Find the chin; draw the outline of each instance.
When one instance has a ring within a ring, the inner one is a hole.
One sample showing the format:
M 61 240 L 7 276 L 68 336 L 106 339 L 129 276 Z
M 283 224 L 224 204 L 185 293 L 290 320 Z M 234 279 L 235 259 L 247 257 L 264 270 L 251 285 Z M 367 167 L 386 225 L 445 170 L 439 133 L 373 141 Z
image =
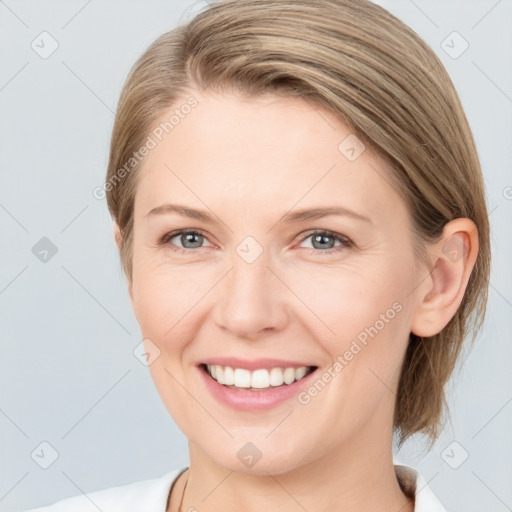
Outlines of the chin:
M 253 443 L 249 441 L 242 443 L 234 443 L 227 448 L 234 455 L 227 456 L 225 445 L 222 454 L 212 453 L 210 456 L 217 465 L 233 472 L 238 473 L 252 475 L 279 475 L 293 470 L 305 463 L 304 458 L 296 455 L 301 452 L 298 447 L 295 449 L 291 447 L 287 451 L 282 450 L 280 451 L 269 442 L 264 446 L 260 443 Z

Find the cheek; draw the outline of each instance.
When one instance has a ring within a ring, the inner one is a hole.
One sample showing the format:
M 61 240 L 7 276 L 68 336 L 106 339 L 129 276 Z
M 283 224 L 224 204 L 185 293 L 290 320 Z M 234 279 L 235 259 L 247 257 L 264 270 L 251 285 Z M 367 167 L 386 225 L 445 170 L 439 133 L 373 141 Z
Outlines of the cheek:
M 186 322 L 186 314 L 191 314 L 195 304 L 207 290 L 207 284 L 198 273 L 185 272 L 176 267 L 172 268 L 167 266 L 155 267 L 146 267 L 141 264 L 134 270 L 133 285 L 133 307 L 143 335 L 151 338 L 152 336 L 164 342 L 172 338 L 173 332 L 181 322 Z
M 199 301 L 211 286 L 195 272 L 186 272 L 177 268 L 146 266 L 139 264 L 133 275 L 133 305 L 143 338 L 151 340 L 148 344 L 149 350 L 158 350 L 158 355 L 149 366 L 151 377 L 166 409 L 182 431 L 188 432 L 203 421 L 202 410 L 191 407 L 190 396 L 184 389 L 190 388 L 187 379 L 191 377 L 187 370 L 189 362 L 187 359 L 189 343 L 198 335 L 197 330 L 201 323 L 198 319 L 201 312 Z
M 384 320 L 390 319 L 395 320 L 397 304 L 402 305 L 406 291 L 407 283 L 406 272 L 399 273 L 395 271 L 388 265 L 382 264 L 379 269 L 367 265 L 355 267 L 332 268 L 325 268 L 313 273 L 309 272 L 307 280 L 290 274 L 287 279 L 297 296 L 301 299 L 307 307 L 302 316 L 310 315 L 316 325 L 320 319 L 324 328 L 327 340 L 345 339 L 355 337 L 365 328 L 375 324 L 384 314 Z
M 342 360 L 344 379 L 350 379 L 351 386 L 356 386 L 361 391 L 378 378 L 371 374 L 370 369 L 387 383 L 392 382 L 399 367 L 407 344 L 410 322 L 406 298 L 410 284 L 410 274 L 406 266 L 399 266 L 391 260 L 382 264 L 377 268 L 370 265 L 342 269 L 326 268 L 305 280 L 292 284 L 298 296 L 303 298 L 309 309 L 300 308 L 300 315 L 333 363 Z
M 301 404 L 307 404 L 308 415 L 320 418 L 342 436 L 348 436 L 360 429 L 380 410 L 390 410 L 395 396 L 394 389 L 397 383 L 408 338 L 409 310 L 404 298 L 407 293 L 407 272 L 400 276 L 395 273 L 375 272 L 366 267 L 364 272 L 330 270 L 329 275 L 319 276 L 302 284 L 297 295 L 309 298 L 307 304 L 315 315 L 302 307 L 301 318 L 312 318 L 306 322 L 315 339 L 332 363 L 317 378 L 326 381 L 325 385 L 313 383 L 311 388 L 301 398 Z

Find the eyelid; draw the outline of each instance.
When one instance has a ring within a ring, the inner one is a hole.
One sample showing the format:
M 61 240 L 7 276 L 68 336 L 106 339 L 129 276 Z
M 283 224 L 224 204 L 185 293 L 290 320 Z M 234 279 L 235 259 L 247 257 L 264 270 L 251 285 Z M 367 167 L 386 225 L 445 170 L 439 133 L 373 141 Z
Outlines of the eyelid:
M 326 229 L 313 229 L 299 235 L 299 244 L 314 235 L 322 235 L 333 238 L 341 243 L 341 245 L 328 249 L 319 250 L 312 248 L 305 248 L 316 254 L 319 253 L 330 254 L 342 250 L 351 248 L 355 245 L 350 238 L 346 236 L 336 232 Z
M 330 230 L 317 228 L 302 233 L 294 239 L 299 243 L 301 243 L 312 236 L 317 235 L 322 235 L 333 238 L 342 244 L 329 249 L 323 249 L 307 248 L 311 253 L 318 254 L 329 254 L 350 248 L 355 245 L 349 237 Z M 179 235 L 194 234 L 200 235 L 211 244 L 212 243 L 204 231 L 198 228 L 185 228 L 172 231 L 163 235 L 159 241 L 159 245 L 164 245 L 169 244 L 169 241 Z M 201 247 L 194 249 L 190 249 L 181 247 L 171 244 L 177 252 L 188 252 L 203 248 Z
M 159 244 L 163 245 L 168 244 L 171 239 L 177 237 L 175 236 L 190 234 L 198 234 L 202 236 L 206 240 L 213 245 L 215 245 L 208 238 L 204 231 L 198 228 L 185 228 L 183 229 L 178 229 L 164 234 L 159 240 Z M 186 251 L 190 251 L 195 249 L 190 249 L 174 246 L 177 250 Z

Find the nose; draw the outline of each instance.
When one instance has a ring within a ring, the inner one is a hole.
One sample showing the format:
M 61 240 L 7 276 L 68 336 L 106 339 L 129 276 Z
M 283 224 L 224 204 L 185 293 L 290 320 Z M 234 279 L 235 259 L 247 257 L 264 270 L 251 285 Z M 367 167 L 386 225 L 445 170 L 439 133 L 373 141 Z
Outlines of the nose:
M 236 253 L 233 258 L 231 270 L 221 282 L 214 311 L 216 324 L 227 333 L 234 337 L 249 340 L 256 340 L 267 334 L 284 329 L 289 321 L 289 312 L 287 301 L 287 289 L 274 270 L 270 268 L 265 252 L 255 261 L 248 263 Z

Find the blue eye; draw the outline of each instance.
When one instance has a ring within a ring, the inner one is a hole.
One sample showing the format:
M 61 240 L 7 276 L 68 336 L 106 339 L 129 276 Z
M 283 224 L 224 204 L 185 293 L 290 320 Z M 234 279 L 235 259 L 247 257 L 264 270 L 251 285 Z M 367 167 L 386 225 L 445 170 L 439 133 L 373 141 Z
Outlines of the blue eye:
M 311 252 L 315 254 L 321 253 L 325 254 L 329 254 L 353 247 L 353 242 L 345 236 L 326 230 L 314 230 L 301 238 L 301 243 L 311 237 L 313 246 Z M 164 235 L 160 240 L 160 245 L 171 245 L 173 250 L 183 253 L 196 249 L 204 248 L 203 243 L 208 240 L 205 235 L 199 230 L 188 229 L 175 231 Z M 171 241 L 175 238 L 179 240 L 180 246 Z M 333 245 L 338 242 L 338 246 Z
M 177 251 L 181 252 L 185 252 L 189 250 L 200 248 L 202 243 L 206 238 L 200 231 L 196 230 L 181 230 L 173 232 L 167 234 L 161 239 L 160 244 L 170 244 L 174 246 Z M 170 241 L 175 238 L 178 238 L 183 247 L 175 246 L 176 245 Z M 189 243 L 192 246 L 188 246 Z
M 302 242 L 312 237 L 313 253 L 325 253 L 329 254 L 352 247 L 353 245 L 352 241 L 346 237 L 330 231 L 324 230 L 316 230 L 311 232 L 306 236 L 302 238 Z M 341 243 L 337 246 L 333 246 L 337 242 Z M 331 239 L 332 243 L 328 240 Z

